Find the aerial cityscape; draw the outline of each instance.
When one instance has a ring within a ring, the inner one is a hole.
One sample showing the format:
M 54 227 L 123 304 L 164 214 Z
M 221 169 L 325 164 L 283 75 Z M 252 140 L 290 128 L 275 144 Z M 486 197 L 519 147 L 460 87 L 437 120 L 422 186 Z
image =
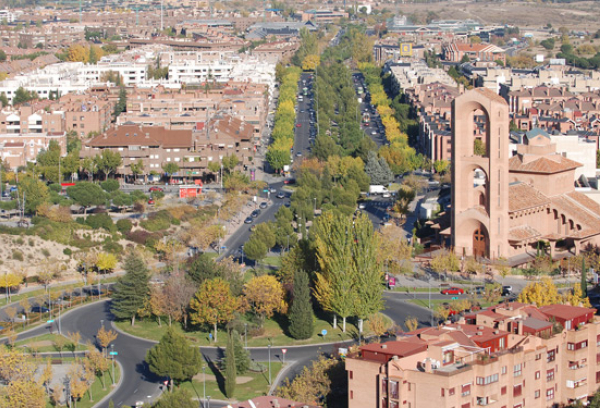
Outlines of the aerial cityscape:
M 15 408 L 431 408 L 600 408 L 600 71 L 600 12 L 595 1 L 426 1 L 154 0 L 0 0 L 0 407 Z

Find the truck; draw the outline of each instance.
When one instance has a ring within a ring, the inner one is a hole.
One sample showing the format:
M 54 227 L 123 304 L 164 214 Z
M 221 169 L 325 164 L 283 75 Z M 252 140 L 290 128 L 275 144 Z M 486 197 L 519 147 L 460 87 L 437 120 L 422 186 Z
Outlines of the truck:
M 369 188 L 369 194 L 385 194 L 389 193 L 388 188 L 382 185 L 370 185 Z

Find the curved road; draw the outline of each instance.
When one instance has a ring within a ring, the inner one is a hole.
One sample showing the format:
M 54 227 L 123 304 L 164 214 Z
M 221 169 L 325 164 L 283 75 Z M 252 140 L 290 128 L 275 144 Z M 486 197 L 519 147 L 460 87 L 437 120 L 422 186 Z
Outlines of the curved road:
M 114 351 L 118 352 L 117 361 L 122 365 L 122 381 L 120 387 L 110 396 L 116 406 L 130 406 L 139 401 L 149 402 L 161 394 L 160 380 L 150 372 L 144 360 L 147 350 L 153 346 L 155 342 L 133 337 L 120 333 L 114 343 Z M 82 336 L 82 343 L 89 341 L 95 344 L 95 336 L 102 324 L 109 328 L 113 318 L 109 312 L 109 301 L 101 301 L 75 309 L 65 314 L 62 318 L 62 333 L 79 331 Z M 429 325 L 430 314 L 427 310 L 403 301 L 404 295 L 389 292 L 385 294 L 386 308 L 385 313 L 401 327 L 406 317 L 411 316 L 417 317 L 421 325 Z M 286 372 L 284 377 L 293 378 L 312 360 L 321 353 L 333 353 L 339 346 L 339 342 L 324 345 L 302 346 L 287 346 L 286 361 L 295 363 Z M 208 364 L 222 356 L 224 349 L 207 347 L 200 350 Z M 50 325 L 43 325 L 18 336 L 18 341 L 50 332 Z M 267 361 L 269 353 L 268 348 L 250 348 L 252 358 L 258 361 Z M 281 347 L 271 347 L 271 359 L 274 361 L 283 359 Z M 99 408 L 107 408 L 109 401 L 95 406 Z M 51 329 L 56 330 L 56 326 Z

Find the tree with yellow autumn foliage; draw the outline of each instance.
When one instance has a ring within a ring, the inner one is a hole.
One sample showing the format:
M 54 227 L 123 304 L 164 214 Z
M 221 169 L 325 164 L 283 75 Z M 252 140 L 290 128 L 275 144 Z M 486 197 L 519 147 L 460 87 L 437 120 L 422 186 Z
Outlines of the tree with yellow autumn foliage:
M 280 282 L 272 275 L 263 275 L 252 278 L 246 285 L 244 289 L 245 297 L 247 301 L 257 316 L 263 321 L 265 317 L 269 318 L 273 316 L 274 312 L 283 312 L 287 309 L 284 299 L 284 289 Z
M 519 295 L 518 302 L 531 304 L 535 303 L 537 307 L 553 304 L 562 303 L 563 298 L 559 293 L 554 283 L 550 277 L 544 277 L 538 282 L 531 282 L 525 287 Z

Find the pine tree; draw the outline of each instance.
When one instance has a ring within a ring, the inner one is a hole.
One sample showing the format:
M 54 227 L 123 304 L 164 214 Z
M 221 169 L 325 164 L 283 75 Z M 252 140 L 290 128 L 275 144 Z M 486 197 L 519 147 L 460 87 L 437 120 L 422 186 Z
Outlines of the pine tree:
M 150 369 L 156 375 L 169 378 L 175 381 L 184 381 L 190 379 L 199 372 L 202 362 L 202 357 L 197 347 L 192 347 L 183 334 L 176 333 L 173 328 L 169 327 L 165 335 L 161 338 L 160 342 L 147 352 L 146 359 Z
M 126 274 L 120 278 L 118 282 L 115 284 L 111 311 L 118 319 L 131 319 L 131 324 L 135 325 L 135 318 L 138 311 L 143 308 L 145 302 L 150 295 L 149 284 L 150 276 L 146 264 L 138 254 L 134 252 L 130 252 L 127 256 L 124 262 L 124 267 Z
M 292 337 L 296 339 L 309 339 L 313 334 L 314 328 L 313 313 L 310 296 L 309 280 L 308 275 L 305 271 L 300 270 L 294 273 L 294 296 L 292 305 L 290 309 L 289 318 L 290 322 L 289 331 Z
M 375 152 L 369 151 L 368 155 L 368 159 L 365 168 L 365 173 L 369 176 L 371 180 L 371 184 L 378 185 L 383 183 L 382 178 L 382 169 L 378 159 Z
M 581 280 L 581 285 L 582 297 L 584 298 L 588 296 L 587 291 L 587 270 L 586 265 L 585 258 L 582 259 Z
M 236 365 L 235 356 L 233 335 L 232 331 L 230 331 L 226 350 L 225 355 L 226 359 L 225 376 L 225 394 L 229 399 L 233 398 L 235 392 L 236 378 Z
M 248 370 L 250 365 L 250 352 L 244 348 L 240 336 L 235 330 L 233 334 L 234 342 L 234 354 L 235 356 L 236 374 L 244 375 Z

